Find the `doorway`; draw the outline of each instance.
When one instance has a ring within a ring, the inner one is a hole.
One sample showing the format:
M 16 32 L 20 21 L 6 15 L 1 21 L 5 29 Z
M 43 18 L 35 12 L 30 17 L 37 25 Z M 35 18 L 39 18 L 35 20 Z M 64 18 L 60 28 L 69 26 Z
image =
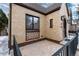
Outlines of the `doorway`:
M 64 38 L 67 37 L 67 24 L 65 16 L 61 16 L 61 18 L 63 25 L 63 34 Z

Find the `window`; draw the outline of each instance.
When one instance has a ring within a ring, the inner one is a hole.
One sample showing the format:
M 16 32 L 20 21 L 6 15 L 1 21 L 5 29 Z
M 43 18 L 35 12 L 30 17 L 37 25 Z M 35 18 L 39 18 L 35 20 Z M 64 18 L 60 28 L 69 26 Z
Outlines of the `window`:
M 34 32 L 39 31 L 39 17 L 31 15 L 26 15 L 26 28 L 27 32 Z
M 77 24 L 77 23 L 79 20 L 79 15 L 78 8 L 78 4 L 71 3 L 67 3 L 66 5 L 67 7 L 69 19 L 71 22 L 71 24 Z
M 50 28 L 53 28 L 53 19 L 50 19 Z

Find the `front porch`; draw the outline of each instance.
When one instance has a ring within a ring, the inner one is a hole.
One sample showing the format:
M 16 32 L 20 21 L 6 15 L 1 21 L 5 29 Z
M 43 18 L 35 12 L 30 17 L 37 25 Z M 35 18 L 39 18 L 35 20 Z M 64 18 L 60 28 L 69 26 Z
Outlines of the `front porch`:
M 66 41 L 62 41 L 59 43 L 57 43 L 53 41 L 48 39 L 44 39 L 30 44 L 28 44 L 24 46 L 19 48 L 19 50 L 17 50 L 18 47 L 15 48 L 17 49 L 13 48 L 14 51 L 12 52 L 11 53 L 18 56 L 20 54 L 14 54 L 17 53 L 19 51 L 20 52 L 22 56 L 79 56 L 79 51 L 77 47 L 78 47 L 78 35 L 74 36 L 76 35 L 72 36 L 72 35 L 68 38 L 63 39 Z M 16 43 L 16 45 L 17 45 L 17 44 Z M 15 45 L 14 44 L 14 46 L 15 46 Z

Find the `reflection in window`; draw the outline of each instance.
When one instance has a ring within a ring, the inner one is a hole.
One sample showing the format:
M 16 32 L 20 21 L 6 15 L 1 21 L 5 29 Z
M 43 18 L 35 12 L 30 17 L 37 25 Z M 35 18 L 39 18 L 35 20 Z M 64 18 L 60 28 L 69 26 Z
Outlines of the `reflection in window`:
M 39 29 L 39 22 L 38 18 L 34 17 L 34 29 Z
M 32 29 L 32 17 L 28 16 L 27 19 L 28 19 L 27 22 L 27 26 L 26 24 L 27 28 L 28 29 Z
M 32 31 L 30 32 L 35 31 L 39 31 L 39 17 L 34 16 L 30 15 L 26 15 L 26 25 L 27 31 Z
M 79 12 L 77 6 L 78 8 L 78 4 L 68 3 L 67 4 L 68 10 L 70 19 L 72 22 L 72 24 L 76 24 L 79 19 Z

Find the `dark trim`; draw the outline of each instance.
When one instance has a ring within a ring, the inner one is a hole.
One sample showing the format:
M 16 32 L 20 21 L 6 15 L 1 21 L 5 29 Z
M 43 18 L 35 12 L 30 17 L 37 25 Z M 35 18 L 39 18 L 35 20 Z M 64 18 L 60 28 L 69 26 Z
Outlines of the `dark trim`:
M 78 31 L 69 31 L 69 33 L 76 33 Z
M 50 41 L 54 42 L 58 44 L 60 44 L 60 41 L 54 40 L 55 39 L 45 38 L 46 39 Z
M 33 41 L 30 41 L 18 44 L 19 46 L 20 47 L 30 44 L 37 42 L 44 40 L 44 38 L 36 40 Z
M 67 14 L 69 17 L 69 13 L 67 3 L 65 4 L 66 6 Z
M 41 38 L 41 39 L 30 41 L 28 41 L 18 44 L 19 48 L 20 47 L 30 44 L 37 42 L 44 40 L 48 40 L 55 43 L 60 44 L 60 41 L 55 40 L 47 38 Z M 14 46 L 11 46 L 11 50 L 13 47 Z
M 28 41 L 18 44 L 19 48 L 20 47 L 30 44 L 37 42 L 44 40 L 45 40 L 45 38 L 41 38 L 41 39 L 30 41 Z M 13 47 L 14 46 L 11 46 L 11 50 Z
M 61 7 L 57 7 L 57 8 L 45 14 L 46 15 L 50 14 L 56 11 L 60 10 Z
M 13 3 L 15 4 L 23 7 L 31 10 L 39 13 L 45 15 L 45 13 L 38 11 L 32 8 L 25 5 L 21 3 Z
M 26 28 L 27 30 L 26 24 L 27 26 L 26 22 L 26 18 L 27 20 L 26 15 L 25 13 L 25 39 L 27 42 L 27 33 Z
M 20 47 L 30 44 L 37 42 L 44 40 L 48 40 L 54 42 L 58 44 L 61 42 L 59 41 L 47 38 L 43 38 L 41 39 L 35 40 L 27 42 L 21 43 L 19 45 Z
M 41 18 L 39 17 L 34 15 L 26 14 L 26 15 L 38 18 Z
M 39 37 L 35 38 L 31 38 L 26 40 L 27 41 L 34 40 L 35 39 L 40 40 L 38 39 Z
M 63 26 L 63 31 L 64 29 L 63 34 L 64 38 L 67 37 L 67 25 L 66 16 L 64 15 L 62 16 L 61 17 L 61 18 Z
M 41 31 L 39 29 L 35 30 L 29 30 L 31 29 L 27 30 L 27 33 L 39 32 Z
M 10 2 L 10 15 L 9 26 L 10 26 L 9 29 L 9 44 L 8 42 L 9 46 L 9 52 L 11 49 L 11 33 L 12 21 L 12 4 Z
M 56 9 L 53 10 L 48 12 L 49 13 L 44 13 L 36 10 L 33 8 L 27 6 L 21 3 L 13 3 L 15 4 L 23 7 L 31 10 L 39 13 L 45 15 L 47 15 L 59 10 L 60 10 L 61 6 L 56 8 Z

